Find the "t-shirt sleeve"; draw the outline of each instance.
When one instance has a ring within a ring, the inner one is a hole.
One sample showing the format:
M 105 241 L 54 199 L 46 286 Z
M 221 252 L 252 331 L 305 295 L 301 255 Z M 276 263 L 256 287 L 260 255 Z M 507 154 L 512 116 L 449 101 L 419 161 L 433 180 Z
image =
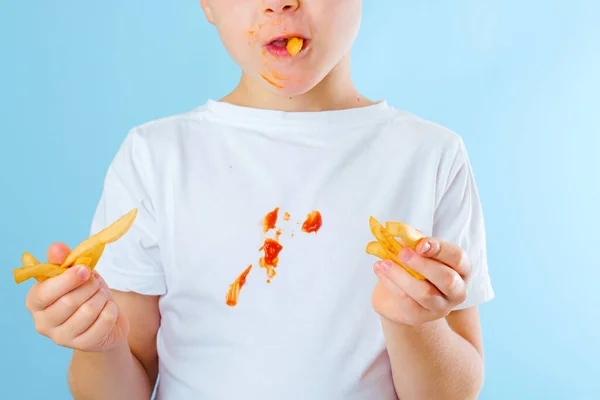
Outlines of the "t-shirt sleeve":
M 91 226 L 91 234 L 100 231 L 134 208 L 138 209 L 137 217 L 129 231 L 117 241 L 107 245 L 96 269 L 112 289 L 128 292 L 135 292 L 146 295 L 163 295 L 166 291 L 166 286 L 158 239 L 156 218 L 151 195 L 151 161 L 149 152 L 141 139 L 132 131 L 127 136 L 109 167 L 105 177 L 103 190 Z
M 472 261 L 473 267 L 472 275 L 467 286 L 467 299 L 461 304 L 454 309 L 463 309 L 478 305 L 491 300 L 494 296 L 488 269 L 486 245 L 486 237 L 482 207 L 470 161 L 462 139 L 458 138 L 458 149 L 450 168 L 444 190 L 435 208 L 432 236 L 461 247 L 466 251 Z

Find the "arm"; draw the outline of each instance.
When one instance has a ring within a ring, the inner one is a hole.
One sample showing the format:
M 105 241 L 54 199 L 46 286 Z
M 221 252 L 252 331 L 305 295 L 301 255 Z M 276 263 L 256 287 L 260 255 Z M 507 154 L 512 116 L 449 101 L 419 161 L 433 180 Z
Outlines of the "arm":
M 160 322 L 160 316 L 158 306 L 158 296 L 146 296 L 130 292 L 126 293 L 112 290 L 112 296 L 119 308 L 119 312 L 129 321 L 130 329 L 127 342 L 106 352 L 88 352 L 74 351 L 69 370 L 68 381 L 71 392 L 75 400 L 109 399 L 114 400 L 145 400 L 151 398 L 158 374 L 158 358 L 156 344 L 156 337 Z
M 465 251 L 458 247 L 435 238 L 426 238 L 417 245 L 416 251 L 406 247 L 401 250 L 399 259 L 413 270 L 424 276 L 425 280 L 417 280 L 404 269 L 387 260 L 376 263 L 375 271 L 380 281 L 375 290 L 373 298 L 375 310 L 381 315 L 385 338 L 390 359 L 394 384 L 398 396 L 404 400 L 418 399 L 453 400 L 476 399 L 480 392 L 483 380 L 483 361 L 482 338 L 478 310 L 473 306 L 459 309 L 459 305 L 464 304 L 467 297 L 467 287 L 472 275 L 472 263 Z
M 482 385 L 484 371 L 482 341 L 477 308 L 473 307 L 469 309 L 454 311 L 445 318 L 416 327 L 394 323 L 382 317 L 382 322 L 391 364 L 394 384 L 399 398 L 406 400 L 416 399 L 421 400 L 431 399 L 440 400 L 452 399 L 461 400 L 477 399 Z
M 156 337 L 160 325 L 159 296 L 167 292 L 158 238 L 161 228 L 157 223 L 156 211 L 154 207 L 156 199 L 156 181 L 153 146 L 136 128 L 128 134 L 111 163 L 105 176 L 103 190 L 91 226 L 91 234 L 95 234 L 134 208 L 139 209 L 135 222 L 124 236 L 107 246 L 94 270 L 104 278 L 101 283 L 118 306 L 119 314 L 129 324 L 123 324 L 123 337 L 119 345 L 102 352 L 74 352 L 69 372 L 69 385 L 76 400 L 123 400 L 151 399 L 158 373 L 158 358 L 156 344 Z
M 444 156 L 440 161 L 436 198 L 431 229 L 431 237 L 420 241 L 414 250 L 407 247 L 397 256 L 402 262 L 425 277 L 425 281 L 416 280 L 403 269 L 389 263 L 376 267 L 379 283 L 374 294 L 374 306 L 382 317 L 396 391 L 401 400 L 417 400 L 475 399 L 481 390 L 484 374 L 482 337 L 477 306 L 493 298 L 494 294 L 489 277 L 487 263 L 486 238 L 483 213 L 475 180 L 464 143 L 460 138 L 451 145 L 453 156 Z

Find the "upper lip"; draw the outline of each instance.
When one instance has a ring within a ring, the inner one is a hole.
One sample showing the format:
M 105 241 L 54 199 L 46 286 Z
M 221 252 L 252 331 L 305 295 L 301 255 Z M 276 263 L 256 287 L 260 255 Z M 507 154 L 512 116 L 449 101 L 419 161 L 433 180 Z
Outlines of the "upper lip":
M 296 37 L 296 38 L 300 38 L 304 40 L 309 40 L 305 35 L 298 33 L 287 33 L 280 35 L 267 40 L 268 41 L 264 44 L 267 45 L 274 42 L 274 41 L 288 39 Z

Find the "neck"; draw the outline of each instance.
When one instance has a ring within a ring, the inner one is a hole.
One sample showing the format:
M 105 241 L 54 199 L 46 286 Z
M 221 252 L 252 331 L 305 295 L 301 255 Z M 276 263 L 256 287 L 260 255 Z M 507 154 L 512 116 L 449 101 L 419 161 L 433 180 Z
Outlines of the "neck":
M 231 93 L 224 97 L 221 101 L 241 106 L 256 108 L 295 112 L 339 110 L 362 107 L 374 104 L 358 92 L 351 78 L 349 54 L 319 83 L 306 93 L 296 96 L 287 96 L 269 91 L 263 85 L 244 73 L 238 85 Z

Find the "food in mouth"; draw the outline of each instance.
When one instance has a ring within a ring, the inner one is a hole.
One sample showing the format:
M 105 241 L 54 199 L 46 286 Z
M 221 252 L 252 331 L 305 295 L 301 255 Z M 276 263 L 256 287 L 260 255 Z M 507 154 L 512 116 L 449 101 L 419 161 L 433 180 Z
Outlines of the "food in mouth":
M 288 40 L 286 48 L 293 58 L 295 56 L 299 53 L 303 46 L 304 40 L 300 38 L 295 37 Z
M 269 53 L 281 57 L 290 56 L 294 57 L 301 51 L 306 47 L 306 42 L 304 38 L 298 37 L 282 37 L 272 41 L 266 46 Z

